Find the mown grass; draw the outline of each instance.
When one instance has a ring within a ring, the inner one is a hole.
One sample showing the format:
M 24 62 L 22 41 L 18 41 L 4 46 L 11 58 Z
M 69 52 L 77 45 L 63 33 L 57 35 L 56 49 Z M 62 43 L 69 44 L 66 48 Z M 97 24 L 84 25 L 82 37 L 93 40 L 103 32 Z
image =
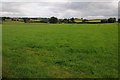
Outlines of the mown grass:
M 0 34 L 1 32 L 0 37 L 0 79 L 2 76 L 2 24 L 0 24 Z
M 118 77 L 118 33 L 117 24 L 73 24 L 75 25 L 69 24 L 34 24 L 14 23 L 8 24 L 10 23 L 4 23 L 3 26 L 3 77 L 16 77 L 21 78 L 25 77 L 32 78 L 100 78 L 104 77 L 105 78 L 109 78 Z

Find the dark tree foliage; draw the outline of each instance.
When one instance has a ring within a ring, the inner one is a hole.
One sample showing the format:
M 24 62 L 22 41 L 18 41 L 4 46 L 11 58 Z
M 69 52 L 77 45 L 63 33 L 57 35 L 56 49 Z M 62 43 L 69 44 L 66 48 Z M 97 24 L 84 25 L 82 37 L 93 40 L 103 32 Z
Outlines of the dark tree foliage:
M 7 19 L 12 19 L 9 17 L 2 17 L 2 21 L 5 21 Z
M 13 18 L 10 20 L 15 21 Z
M 58 23 L 58 19 L 56 17 L 52 17 L 49 19 L 49 23 Z
M 2 22 L 2 17 L 0 17 L 0 25 Z
M 23 21 L 26 23 L 30 22 L 30 18 L 23 18 Z
M 108 23 L 108 20 L 107 19 L 103 19 L 102 18 L 101 23 Z
M 65 23 L 69 23 L 69 19 L 64 19 L 63 22 Z
M 64 23 L 63 19 L 59 19 L 58 22 L 59 23 Z
M 109 18 L 108 21 L 108 23 L 112 23 L 116 22 L 116 18 Z
M 118 20 L 119 24 L 120 22 L 120 17 Z
M 110 18 L 108 19 L 103 19 L 102 18 L 101 23 L 115 23 L 116 22 L 116 18 Z
M 75 19 L 73 18 L 72 17 L 69 21 L 71 22 L 69 23 L 75 23 Z
M 5 19 L 12 19 L 9 17 L 5 17 Z
M 5 21 L 6 18 L 4 17 L 2 17 L 2 21 Z

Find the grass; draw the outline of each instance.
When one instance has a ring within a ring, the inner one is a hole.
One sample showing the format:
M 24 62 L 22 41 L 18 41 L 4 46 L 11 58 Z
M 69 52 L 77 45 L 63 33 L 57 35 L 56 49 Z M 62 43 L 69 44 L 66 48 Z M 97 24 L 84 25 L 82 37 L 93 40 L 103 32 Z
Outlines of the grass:
M 114 78 L 118 77 L 118 33 L 117 24 L 77 24 L 71 25 L 73 24 L 41 24 L 35 23 L 37 24 L 31 23 L 26 24 L 22 23 L 4 23 L 3 26 L 3 77 L 9 77 L 24 78 L 28 77 L 29 78 Z
M 2 34 L 0 34 L 0 79 L 2 76 Z M 0 24 L 0 33 L 2 33 L 2 24 Z
M 89 20 L 86 22 L 101 22 L 101 20 Z
M 75 19 L 75 22 L 82 22 L 82 19 L 77 19 L 79 18 Z

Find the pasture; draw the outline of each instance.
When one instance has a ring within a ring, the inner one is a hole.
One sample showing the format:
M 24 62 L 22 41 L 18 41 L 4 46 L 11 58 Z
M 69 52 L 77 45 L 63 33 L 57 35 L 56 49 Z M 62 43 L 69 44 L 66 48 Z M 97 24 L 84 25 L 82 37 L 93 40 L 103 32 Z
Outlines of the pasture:
M 3 70 L 3 77 L 28 78 L 114 78 L 118 77 L 118 27 L 116 23 L 110 24 L 54 24 L 24 23 L 3 23 L 2 31 L 3 39 Z

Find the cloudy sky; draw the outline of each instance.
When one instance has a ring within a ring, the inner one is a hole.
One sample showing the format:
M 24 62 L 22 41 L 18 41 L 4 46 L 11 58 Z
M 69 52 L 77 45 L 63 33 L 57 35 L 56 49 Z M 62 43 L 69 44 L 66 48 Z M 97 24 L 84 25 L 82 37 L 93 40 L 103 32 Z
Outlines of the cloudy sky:
M 2 5 L 2 9 L 0 9 L 0 13 L 3 13 L 0 16 L 18 17 L 48 17 L 55 16 L 59 18 L 72 18 L 70 17 L 87 18 L 89 19 L 94 18 L 104 18 L 113 17 L 117 17 L 118 9 L 118 1 L 116 0 L 109 0 L 109 2 L 107 2 L 107 0 L 101 2 L 93 0 L 92 1 L 88 0 L 84 1 L 83 0 L 79 1 L 61 0 L 55 0 L 57 1 L 53 0 L 46 0 L 46 2 L 42 0 L 42 1 L 35 0 L 37 1 L 29 0 L 20 0 L 14 1 L 16 0 L 12 0 L 6 1 L 8 0 L 2 0 L 2 3 L 0 5 Z

